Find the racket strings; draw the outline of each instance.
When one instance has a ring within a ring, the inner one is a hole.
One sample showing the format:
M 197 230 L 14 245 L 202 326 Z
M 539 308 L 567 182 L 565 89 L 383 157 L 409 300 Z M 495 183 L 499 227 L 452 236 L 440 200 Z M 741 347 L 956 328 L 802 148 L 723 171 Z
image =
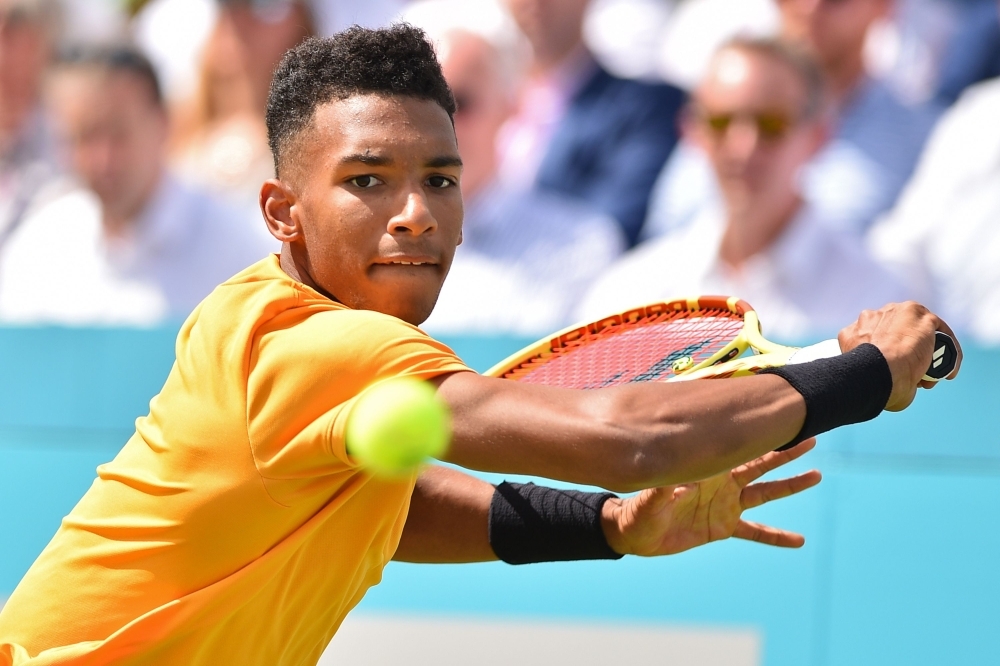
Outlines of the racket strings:
M 634 320 L 577 330 L 553 340 L 551 349 L 527 360 L 504 374 L 505 378 L 534 383 L 582 389 L 599 388 L 635 382 L 664 380 L 713 356 L 731 342 L 742 331 L 743 321 L 741 316 L 722 309 L 689 310 L 685 309 L 642 316 Z

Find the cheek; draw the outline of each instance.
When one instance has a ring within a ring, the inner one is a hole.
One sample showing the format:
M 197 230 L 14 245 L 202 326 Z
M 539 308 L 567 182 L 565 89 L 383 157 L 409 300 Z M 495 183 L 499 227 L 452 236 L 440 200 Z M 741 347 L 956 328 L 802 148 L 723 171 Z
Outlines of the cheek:
M 464 204 L 459 189 L 454 187 L 454 195 L 443 197 L 441 201 L 437 202 L 432 212 L 438 223 L 440 232 L 450 238 L 460 238 L 464 213 Z
M 364 202 L 335 188 L 330 188 L 322 199 L 312 200 L 304 205 L 303 214 L 300 219 L 310 253 L 318 253 L 328 258 L 336 258 L 336 271 L 349 270 L 366 262 L 377 249 L 378 243 L 384 231 L 384 226 L 376 224 L 377 214 L 374 202 Z

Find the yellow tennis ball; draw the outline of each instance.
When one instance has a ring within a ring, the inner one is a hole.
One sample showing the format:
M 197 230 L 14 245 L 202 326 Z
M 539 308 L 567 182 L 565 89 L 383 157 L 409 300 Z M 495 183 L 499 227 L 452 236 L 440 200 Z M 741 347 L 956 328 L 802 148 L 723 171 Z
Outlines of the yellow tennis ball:
M 381 476 L 398 477 L 412 472 L 426 459 L 443 455 L 450 443 L 451 433 L 450 412 L 431 385 L 423 381 L 409 378 L 397 378 L 381 382 L 368 390 L 361 396 L 350 414 L 346 430 L 347 451 L 373 473 Z

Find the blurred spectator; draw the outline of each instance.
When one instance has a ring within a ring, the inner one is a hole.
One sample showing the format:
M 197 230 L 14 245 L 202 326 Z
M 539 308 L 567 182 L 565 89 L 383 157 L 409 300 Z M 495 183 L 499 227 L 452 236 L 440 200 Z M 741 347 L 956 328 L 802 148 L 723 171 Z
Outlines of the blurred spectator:
M 679 233 L 644 244 L 625 257 L 600 280 L 582 305 L 583 318 L 597 317 L 644 302 L 709 293 L 742 296 L 757 308 L 769 336 L 796 341 L 819 335 L 829 335 L 851 322 L 862 308 L 878 306 L 904 296 L 893 280 L 865 255 L 857 241 L 826 226 L 817 209 L 801 200 L 796 174 L 822 146 L 827 134 L 822 77 L 814 62 L 797 48 L 772 40 L 736 40 L 717 53 L 705 81 L 696 92 L 685 122 L 688 134 L 707 155 L 722 192 L 724 211 L 705 210 L 690 226 Z
M 891 207 L 912 172 L 922 146 L 940 110 L 930 105 L 907 107 L 884 83 L 866 76 L 864 50 L 869 28 L 892 9 L 892 0 L 778 0 L 783 34 L 812 51 L 823 69 L 831 91 L 836 112 L 833 141 L 803 171 L 803 195 L 821 214 L 826 222 L 851 233 L 862 234 L 880 213 Z M 720 206 L 720 196 L 706 159 L 688 142 L 684 142 L 668 163 L 655 189 L 645 236 L 654 237 L 686 226 L 705 207 Z
M 248 209 L 256 210 L 261 182 L 274 175 L 263 117 L 272 74 L 284 52 L 313 34 L 311 17 L 305 3 L 299 0 L 227 0 L 221 4 L 214 27 L 202 54 L 200 80 L 193 104 L 178 117 L 177 137 L 178 169 L 214 191 L 225 194 Z
M 533 64 L 516 113 L 505 128 L 502 140 L 501 176 L 506 182 L 534 185 L 544 190 L 577 197 L 618 221 L 631 244 L 636 240 L 645 218 L 650 191 L 658 173 L 677 140 L 675 117 L 685 97 L 679 89 L 663 84 L 648 84 L 614 77 L 597 64 L 582 42 L 582 28 L 589 0 L 505 0 L 510 11 L 532 46 Z
M 43 75 L 50 62 L 60 20 L 59 7 L 54 0 L 0 0 L 0 248 L 35 201 L 43 187 L 55 175 L 55 161 L 50 129 L 41 107 L 41 91 Z
M 201 55 L 216 21 L 220 6 L 230 0 L 127 0 L 132 5 L 142 5 L 132 23 L 136 42 L 153 62 L 161 76 L 165 93 L 170 103 L 189 98 L 196 93 Z M 356 24 L 372 28 L 388 25 L 399 13 L 405 4 L 406 0 L 310 0 L 306 4 L 312 15 L 316 35 L 327 36 Z M 253 3 L 262 8 L 268 4 L 268 0 Z M 74 0 L 83 3 L 93 3 L 95 0 Z M 122 0 L 104 0 L 109 3 Z
M 936 310 L 959 330 L 964 330 L 981 342 L 1000 345 L 1000 122 L 1000 78 L 969 88 L 940 121 L 933 133 L 912 180 L 904 191 L 897 206 L 873 228 L 870 239 L 874 255 L 914 289 L 916 298 Z
M 267 241 L 263 223 L 239 214 L 202 192 L 183 185 L 166 173 L 164 163 L 168 124 L 157 81 L 149 62 L 132 50 L 121 48 L 74 51 L 54 72 L 49 91 L 52 110 L 72 168 L 90 191 L 77 190 L 41 207 L 20 224 L 0 254 L 0 318 L 8 322 L 86 324 L 154 324 L 166 318 L 183 318 L 218 284 L 278 246 L 275 240 Z
M 462 191 L 467 205 L 462 242 L 436 307 L 424 328 L 433 331 L 544 333 L 569 324 L 571 311 L 598 273 L 622 251 L 624 240 L 617 223 L 560 194 L 513 188 L 497 181 L 496 134 L 514 109 L 517 72 L 511 71 L 512 61 L 484 38 L 466 31 L 451 30 L 435 40 L 445 76 L 452 88 L 459 108 L 453 119 L 463 163 Z M 428 3 L 440 7 L 449 3 Z

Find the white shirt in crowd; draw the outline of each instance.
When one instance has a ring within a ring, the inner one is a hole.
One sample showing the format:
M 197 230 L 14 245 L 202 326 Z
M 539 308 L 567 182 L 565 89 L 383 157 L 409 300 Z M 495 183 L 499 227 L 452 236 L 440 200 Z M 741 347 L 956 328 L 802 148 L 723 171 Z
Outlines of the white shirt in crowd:
M 433 333 L 510 333 L 528 335 L 542 335 L 572 324 L 573 310 L 593 281 L 624 250 L 624 238 L 616 222 L 567 197 L 532 190 L 512 192 L 494 184 L 467 204 L 463 233 L 464 237 L 432 315 L 422 328 Z
M 8 323 L 82 325 L 155 325 L 166 320 L 183 320 L 213 288 L 250 264 L 279 249 L 277 242 L 267 234 L 263 221 L 240 213 L 201 191 L 167 176 L 145 211 L 136 222 L 130 238 L 108 238 L 103 231 L 100 201 L 90 192 L 78 188 L 38 209 L 23 221 L 0 252 L 0 321 Z
M 1000 344 L 1000 121 L 1000 79 L 994 79 L 968 89 L 942 119 L 932 134 L 912 180 L 904 191 L 897 206 L 874 227 L 869 238 L 872 253 L 915 291 L 915 298 L 943 316 L 953 327 L 970 334 L 981 343 Z
M 674 234 L 648 241 L 625 256 L 600 279 L 581 304 L 580 318 L 593 319 L 641 304 L 700 295 L 738 296 L 751 304 L 759 313 L 765 336 L 777 340 L 799 343 L 833 335 L 856 319 L 861 310 L 904 299 L 905 293 L 897 282 L 864 254 L 858 243 L 825 225 L 810 207 L 804 207 L 770 248 L 750 258 L 738 271 L 718 258 L 725 222 L 718 212 L 704 212 L 690 226 Z

